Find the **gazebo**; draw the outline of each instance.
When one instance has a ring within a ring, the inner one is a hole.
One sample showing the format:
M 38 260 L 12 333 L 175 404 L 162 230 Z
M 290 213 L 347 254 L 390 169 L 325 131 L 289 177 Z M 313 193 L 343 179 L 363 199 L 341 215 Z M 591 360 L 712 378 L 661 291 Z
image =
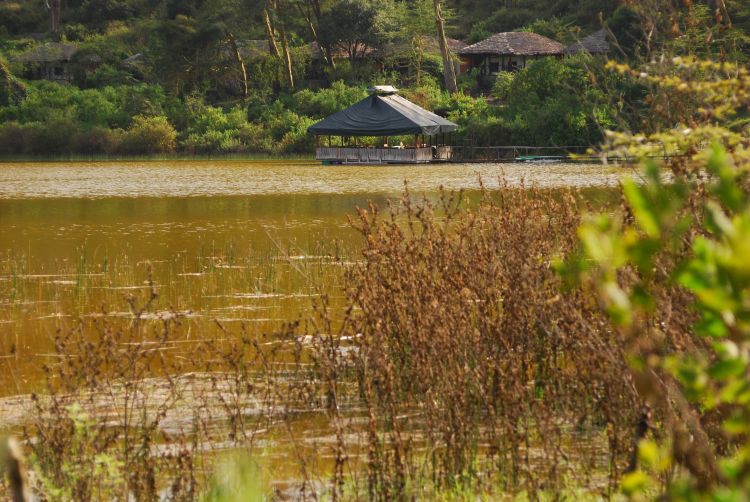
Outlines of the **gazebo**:
M 332 115 L 308 128 L 308 132 L 316 136 L 316 159 L 330 164 L 357 163 L 421 163 L 450 160 L 450 147 L 447 140 L 458 126 L 446 119 L 424 109 L 398 95 L 398 90 L 390 86 L 376 86 L 368 89 L 369 96 L 346 109 Z M 405 146 L 401 140 L 398 145 L 389 145 L 389 138 L 405 136 L 413 137 L 413 142 Z M 362 137 L 379 138 L 377 146 L 367 146 L 358 143 Z M 332 146 L 331 137 L 340 137 L 340 146 Z

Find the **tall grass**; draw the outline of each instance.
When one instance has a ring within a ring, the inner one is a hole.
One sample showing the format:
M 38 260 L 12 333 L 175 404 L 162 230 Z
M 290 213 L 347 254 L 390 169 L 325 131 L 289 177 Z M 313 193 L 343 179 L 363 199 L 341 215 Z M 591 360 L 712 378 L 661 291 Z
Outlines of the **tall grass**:
M 285 476 L 267 472 L 266 494 L 290 488 L 279 484 L 280 477 L 293 478 L 292 489 L 298 498 L 363 499 L 385 500 L 441 497 L 445 494 L 553 493 L 574 487 L 593 494 L 611 495 L 629 462 L 642 413 L 621 347 L 594 300 L 583 290 L 564 291 L 553 262 L 576 251 L 576 230 L 584 203 L 579 193 L 504 188 L 471 206 L 459 194 L 443 194 L 437 202 L 418 201 L 409 194 L 385 211 L 373 205 L 358 212 L 352 223 L 361 236 L 361 254 L 334 268 L 323 262 L 295 261 L 293 248 L 280 254 L 305 277 L 313 291 L 313 311 L 271 333 L 262 333 L 244 324 L 203 326 L 196 338 L 182 312 L 157 307 L 161 300 L 155 282 L 129 297 L 130 318 L 112 317 L 105 313 L 56 332 L 53 356 L 45 365 L 45 389 L 33 398 L 31 418 L 23 433 L 37 492 L 49 499 L 83 498 L 190 499 L 220 491 L 212 479 L 214 451 L 240 449 L 260 470 L 274 449 L 287 456 Z M 196 262 L 201 271 L 217 272 L 217 249 L 207 249 Z M 315 284 L 337 269 L 344 295 Z M 221 265 L 238 263 L 232 247 L 223 251 Z M 279 256 L 269 261 L 261 275 L 273 275 Z M 227 286 L 206 284 L 208 291 Z M 80 260 L 78 269 L 94 262 Z
M 321 336 L 320 358 L 326 374 L 355 377 L 368 415 L 367 494 L 370 499 L 417 498 L 429 492 L 469 487 L 533 492 L 561 489 L 573 475 L 585 483 L 604 473 L 612 490 L 627 458 L 637 402 L 630 382 L 624 377 L 627 367 L 597 306 L 582 290 L 562 295 L 560 281 L 552 265 L 556 258 L 575 251 L 581 203 L 573 193 L 556 194 L 539 190 L 503 189 L 495 196 L 488 196 L 476 210 L 462 211 L 460 197 L 444 195 L 435 206 L 426 201 L 416 204 L 407 193 L 400 206 L 383 214 L 376 206 L 360 211 L 356 223 L 364 241 L 363 262 L 350 268 L 347 275 L 348 315 L 337 337 Z M 602 457 L 591 456 L 573 440 L 576 431 L 607 432 L 609 464 L 602 470 Z M 351 358 L 341 357 L 342 340 L 352 340 Z

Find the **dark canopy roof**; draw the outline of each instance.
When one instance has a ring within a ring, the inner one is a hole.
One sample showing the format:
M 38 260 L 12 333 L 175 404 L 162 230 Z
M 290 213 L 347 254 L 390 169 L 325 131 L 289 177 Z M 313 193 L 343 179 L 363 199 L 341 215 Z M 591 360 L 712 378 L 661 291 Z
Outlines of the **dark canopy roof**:
M 433 113 L 426 110 L 395 94 L 381 95 L 375 93 L 344 110 L 332 115 L 308 128 L 308 132 L 317 135 L 366 136 L 391 136 L 405 134 L 422 134 L 431 135 L 453 131 L 457 130 L 457 125 Z

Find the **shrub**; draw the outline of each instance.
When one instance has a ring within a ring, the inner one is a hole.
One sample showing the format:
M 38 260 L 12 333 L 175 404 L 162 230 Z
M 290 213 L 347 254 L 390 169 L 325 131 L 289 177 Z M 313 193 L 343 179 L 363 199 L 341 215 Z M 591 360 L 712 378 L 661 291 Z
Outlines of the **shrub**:
M 120 140 L 120 134 L 117 130 L 113 130 L 101 127 L 97 127 L 90 130 L 79 132 L 72 137 L 71 142 L 71 149 L 74 153 L 83 154 L 104 154 L 113 152 L 118 149 Z
M 241 144 L 246 151 L 264 153 L 272 153 L 274 150 L 274 141 L 264 126 L 260 124 L 249 123 L 239 129 L 236 133 L 235 139 Z
M 419 86 L 411 89 L 405 90 L 402 94 L 409 100 L 427 109 L 432 110 L 443 108 L 446 102 L 449 98 L 449 95 L 443 91 L 435 78 L 429 75 L 423 75 Z
M 314 141 L 313 137 L 307 132 L 307 128 L 315 123 L 315 120 L 305 117 L 297 117 L 297 119 L 287 132 L 281 138 L 277 151 L 289 153 L 304 153 L 309 152 L 313 149 Z
M 127 154 L 149 154 L 170 153 L 175 150 L 177 134 L 175 130 L 165 117 L 161 116 L 152 117 L 140 116 L 136 116 L 131 127 L 123 134 L 122 141 L 119 147 L 119 152 Z
M 511 72 L 499 72 L 497 75 L 493 84 L 492 91 L 492 96 L 497 99 L 503 101 L 507 101 L 514 79 L 515 74 Z
M 340 80 L 333 83 L 330 88 L 313 91 L 308 89 L 295 93 L 292 97 L 291 106 L 294 111 L 302 115 L 317 118 L 322 118 L 337 112 L 364 98 L 366 94 L 362 86 L 348 86 Z
M 25 86 L 14 77 L 6 61 L 0 55 L 0 106 L 5 106 L 16 103 L 22 98 L 25 93 Z
M 72 138 L 78 133 L 79 128 L 77 123 L 70 119 L 60 117 L 53 118 L 45 122 L 34 123 L 25 125 L 28 132 L 28 142 L 24 153 L 38 155 L 71 154 Z
M 28 133 L 25 127 L 15 122 L 7 122 L 0 125 L 0 155 L 16 155 L 24 153 L 27 149 L 28 139 Z
M 112 64 L 103 64 L 90 73 L 85 73 L 85 82 L 82 84 L 88 87 L 96 87 L 128 85 L 134 84 L 135 80 L 130 72 L 123 70 Z

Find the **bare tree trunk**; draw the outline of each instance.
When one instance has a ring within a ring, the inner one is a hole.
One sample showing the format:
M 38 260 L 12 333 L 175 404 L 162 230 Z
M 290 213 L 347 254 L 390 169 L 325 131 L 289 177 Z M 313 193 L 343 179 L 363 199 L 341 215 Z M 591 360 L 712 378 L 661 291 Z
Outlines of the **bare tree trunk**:
M 235 38 L 231 32 L 227 32 L 228 39 L 238 65 L 241 71 L 243 88 L 242 87 L 243 94 L 243 98 L 248 98 L 248 83 L 246 67 Z
M 62 0 L 45 0 L 45 6 L 48 11 L 50 19 L 50 28 L 53 34 L 59 34 L 61 25 L 61 14 Z
M 424 40 L 420 34 L 412 39 L 412 47 L 414 58 L 415 80 L 415 85 L 420 86 L 421 82 L 422 68 L 422 64 L 424 53 Z
M 272 23 L 267 9 L 263 9 L 263 14 L 264 22 L 269 43 L 269 48 L 274 56 L 281 59 L 281 54 L 278 47 L 276 40 Z
M 435 15 L 436 27 L 438 40 L 443 61 L 443 69 L 445 84 L 448 91 L 452 93 L 456 93 L 458 89 L 457 87 L 455 71 L 445 35 L 444 20 L 441 13 L 440 0 L 433 0 Z
M 299 11 L 305 20 L 311 33 L 313 40 L 317 45 L 323 57 L 325 63 L 335 69 L 335 64 L 332 59 L 329 48 L 324 46 L 320 43 L 318 35 L 313 22 L 312 16 L 309 11 L 305 11 L 301 5 L 302 4 L 296 4 Z M 314 5 L 312 5 L 311 9 L 316 18 L 316 21 L 319 22 L 319 14 Z M 319 3 L 317 7 L 319 10 Z
M 715 7 L 716 11 L 716 16 L 717 24 L 724 27 L 728 28 L 732 28 L 732 23 L 727 6 L 725 0 L 714 0 Z
M 285 63 L 286 68 L 285 75 L 290 88 L 294 88 L 294 79 L 293 74 L 291 54 L 289 48 L 288 41 L 285 29 L 282 24 L 281 32 Z
M 304 19 L 310 31 L 314 41 L 318 42 L 317 30 L 316 30 L 311 17 L 310 13 L 305 11 L 300 4 L 294 4 L 297 6 L 298 10 Z

